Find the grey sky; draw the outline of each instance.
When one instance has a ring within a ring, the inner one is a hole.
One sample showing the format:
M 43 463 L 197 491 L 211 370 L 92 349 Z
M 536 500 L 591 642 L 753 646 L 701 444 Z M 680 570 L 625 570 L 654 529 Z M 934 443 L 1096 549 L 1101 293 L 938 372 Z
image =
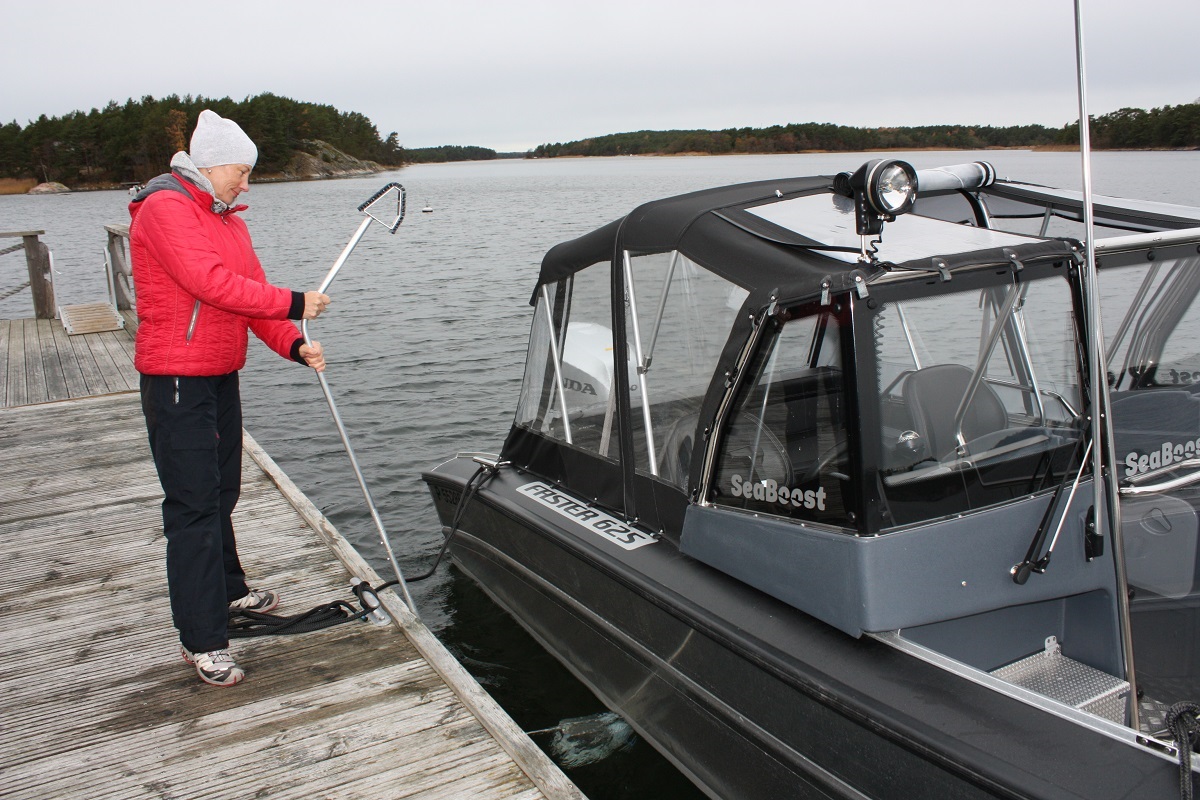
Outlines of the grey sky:
M 188 94 L 239 99 L 266 92 L 365 114 L 384 136 L 394 129 L 405 147 L 474 143 L 503 151 L 639 129 L 708 128 L 818 122 L 863 126 L 944 124 L 1005 125 L 1035 123 L 1058 127 L 1077 118 L 1072 0 L 906 0 L 629 0 L 476 2 L 472 0 L 373 0 L 247 0 L 243 3 L 118 0 L 18 0 L 4 3 L 5 43 L 0 50 L 0 122 L 27 122 L 150 95 Z M 1200 0 L 1084 0 L 1089 110 L 1097 116 L 1127 106 L 1146 108 L 1192 102 L 1200 95 Z

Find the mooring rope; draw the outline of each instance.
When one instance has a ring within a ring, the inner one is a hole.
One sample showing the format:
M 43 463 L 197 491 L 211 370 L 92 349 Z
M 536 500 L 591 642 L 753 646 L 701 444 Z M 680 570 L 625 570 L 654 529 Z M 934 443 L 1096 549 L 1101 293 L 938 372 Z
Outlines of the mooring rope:
M 31 285 L 31 281 L 26 281 L 15 288 L 3 293 L 0 293 L 0 300 L 6 299 L 18 293 Z
M 378 592 L 400 584 L 400 579 L 384 582 L 375 589 L 364 582 L 357 582 L 352 590 L 361 603 L 361 609 L 346 601 L 335 601 L 294 616 L 285 616 L 242 610 L 229 612 L 228 638 L 242 638 L 271 635 L 299 634 L 330 627 L 354 620 L 366 620 L 379 608 Z M 403 578 L 408 582 L 421 581 L 432 576 L 440 564 L 457 532 L 467 506 L 474 495 L 507 461 L 494 464 L 482 464 L 468 480 L 456 506 L 449 532 L 431 567 L 420 575 Z
M 432 576 L 435 572 L 446 554 L 451 543 L 458 531 L 463 515 L 468 504 L 477 491 L 492 477 L 498 472 L 498 467 L 507 462 L 495 465 L 481 465 L 469 479 L 457 503 L 450 528 L 440 549 L 431 567 L 421 574 L 414 576 L 405 576 L 405 580 L 410 583 L 422 581 Z M 380 589 L 385 588 L 395 582 L 389 582 L 382 585 Z
M 257 636 L 299 634 L 319 630 L 352 621 L 369 619 L 378 606 L 377 591 L 364 581 L 356 581 L 351 590 L 361 603 L 361 609 L 350 602 L 338 600 L 319 606 L 297 615 L 287 616 L 243 610 L 230 611 L 228 623 L 228 638 L 244 638 Z
M 1178 747 L 1179 755 L 1180 797 L 1184 800 L 1193 800 L 1193 782 L 1191 766 L 1191 754 L 1200 736 L 1200 704 L 1189 702 L 1179 702 L 1171 706 L 1166 715 L 1166 723 Z
M 24 243 L 20 243 L 0 250 L 0 256 L 1 256 L 24 249 Z
M 291 617 L 250 611 L 231 612 L 228 624 L 228 638 L 241 638 L 266 635 L 298 634 L 318 630 L 358 619 L 364 619 L 370 610 L 359 610 L 346 601 L 337 601 Z

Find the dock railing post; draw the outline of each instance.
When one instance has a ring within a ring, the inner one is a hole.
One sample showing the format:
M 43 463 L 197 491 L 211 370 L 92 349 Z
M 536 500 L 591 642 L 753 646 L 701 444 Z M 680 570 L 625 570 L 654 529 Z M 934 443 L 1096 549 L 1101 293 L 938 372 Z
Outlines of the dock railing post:
M 52 281 L 49 247 L 39 239 L 39 232 L 27 232 L 22 236 L 24 245 L 34 309 L 34 316 L 38 319 L 54 319 L 58 313 Z
M 108 236 L 106 249 L 108 254 L 109 283 L 113 290 L 115 304 L 118 311 L 132 311 L 135 306 L 135 292 L 133 286 L 132 271 L 126 244 L 129 236 L 129 224 L 111 224 L 104 226 Z
M 35 319 L 52 319 L 56 316 L 57 308 L 52 282 L 50 250 L 38 237 L 46 232 L 42 230 L 24 231 L 0 232 L 0 238 L 22 238 L 22 244 L 0 250 L 0 256 L 23 248 L 26 258 L 30 288 L 33 299 Z M 22 285 L 4 295 L 12 294 L 25 287 Z

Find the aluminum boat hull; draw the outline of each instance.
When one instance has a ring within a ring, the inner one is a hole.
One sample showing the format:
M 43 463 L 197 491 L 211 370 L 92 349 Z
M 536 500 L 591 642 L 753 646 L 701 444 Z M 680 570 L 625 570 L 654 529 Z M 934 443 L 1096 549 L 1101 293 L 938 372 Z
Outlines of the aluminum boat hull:
M 468 501 L 450 549 L 457 564 L 565 666 L 708 795 L 720 798 L 1103 798 L 1170 797 L 1178 791 L 1177 766 L 1163 756 L 1083 727 L 897 650 L 871 637 L 853 638 L 684 555 L 667 539 L 626 551 L 519 491 L 539 479 L 511 468 L 502 470 Z M 478 465 L 459 457 L 424 474 L 444 526 L 449 526 L 467 481 Z

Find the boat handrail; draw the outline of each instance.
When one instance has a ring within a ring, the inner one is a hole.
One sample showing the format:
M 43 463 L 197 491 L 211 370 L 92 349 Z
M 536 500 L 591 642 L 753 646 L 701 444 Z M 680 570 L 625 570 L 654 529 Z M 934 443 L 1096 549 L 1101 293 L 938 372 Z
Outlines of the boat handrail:
M 904 310 L 902 303 L 896 302 L 895 306 L 900 323 L 916 370 L 920 370 L 922 365 L 907 317 Z
M 1153 261 L 1118 332 L 1122 338 L 1114 338 L 1112 347 L 1115 354 L 1129 329 L 1126 322 L 1133 325 L 1124 360 L 1112 388 L 1118 388 L 1127 376 L 1133 376 L 1135 365 L 1140 373 L 1149 365 L 1160 362 L 1165 345 L 1186 315 L 1200 289 L 1200 272 L 1195 267 L 1196 258 L 1190 257 Z M 1166 275 L 1159 280 L 1159 270 L 1168 263 L 1172 264 Z M 1153 286 L 1153 297 L 1146 299 Z M 1153 256 L 1152 248 L 1148 248 L 1147 255 Z
M 932 477 L 963 471 L 977 467 L 981 462 L 1049 441 L 1050 437 L 1043 434 L 1036 434 L 1017 441 L 995 447 L 978 453 L 959 456 L 950 461 L 937 462 L 919 470 L 888 475 L 882 479 L 886 486 L 897 486 L 922 480 Z
M 1162 262 L 1155 262 L 1146 273 L 1128 309 L 1108 347 L 1108 357 L 1106 361 L 1106 368 L 1110 368 L 1114 358 L 1120 350 L 1121 344 L 1134 323 L 1143 306 L 1145 299 L 1151 288 L 1155 285 Z M 1129 359 L 1127 355 L 1119 377 L 1113 387 L 1119 386 L 1129 366 Z
M 670 287 L 676 267 L 681 257 L 679 250 L 673 250 L 667 273 L 665 277 L 654 321 L 654 325 L 649 348 L 645 356 L 645 362 L 642 366 L 648 371 L 652 362 L 664 315 Z
M 1036 391 L 1038 395 L 1056 400 L 1072 417 L 1077 419 L 1081 414 L 1061 393 L 1048 388 L 1023 385 L 1015 381 L 989 377 L 985 377 L 985 382 L 993 386 L 1003 387 L 1025 393 L 1032 393 Z M 1039 406 L 1043 406 L 1042 401 L 1038 400 Z
M 1097 240 L 1094 244 L 1096 255 L 1110 254 L 1149 247 L 1185 244 L 1193 242 L 1200 242 L 1200 227 L 1109 237 Z
M 1123 496 L 1135 496 L 1139 495 L 1165 492 L 1200 482 L 1200 469 L 1189 474 L 1163 482 L 1144 486 L 1125 486 L 1118 489 L 1119 494 Z M 1172 471 L 1189 467 L 1200 467 L 1200 458 L 1192 458 L 1172 465 Z M 1139 478 L 1143 480 L 1154 473 L 1131 479 L 1131 482 L 1136 482 Z
M 992 185 L 997 177 L 995 169 L 991 163 L 984 161 L 971 162 L 917 170 L 918 194 L 980 189 Z
M 978 360 L 963 397 L 954 415 L 954 426 L 955 440 L 961 453 L 965 453 L 966 440 L 963 433 L 963 428 L 967 410 L 974 398 L 996 346 L 1004 328 L 1014 316 L 1018 308 L 1023 304 L 1029 284 L 1013 284 L 1009 289 L 1002 308 L 995 308 L 995 322 L 987 342 L 980 352 Z
M 541 288 L 542 298 L 545 305 L 547 324 L 549 328 L 549 343 L 555 376 L 556 392 L 562 415 L 563 432 L 565 440 L 568 444 L 573 443 L 573 438 L 571 433 L 568 407 L 565 392 L 565 385 L 562 373 L 562 356 L 558 338 L 559 333 L 555 329 L 553 317 L 553 308 L 547 284 L 543 284 Z
M 1038 410 L 1040 424 L 1047 425 L 1047 418 L 1045 406 L 1042 400 L 1042 390 L 1039 383 L 1037 370 L 1033 368 L 1028 338 L 1024 318 L 1018 308 L 1013 314 L 1013 330 L 1015 334 L 1017 347 L 1028 371 L 1028 377 L 1032 390 L 1032 395 Z
M 623 264 L 626 294 L 630 318 L 630 324 L 635 352 L 636 370 L 642 396 L 642 417 L 647 446 L 648 467 L 651 475 L 658 477 L 657 453 L 650 408 L 651 404 L 647 379 L 648 363 L 645 359 L 641 340 L 640 321 L 638 315 L 630 252 L 626 249 L 623 253 Z

